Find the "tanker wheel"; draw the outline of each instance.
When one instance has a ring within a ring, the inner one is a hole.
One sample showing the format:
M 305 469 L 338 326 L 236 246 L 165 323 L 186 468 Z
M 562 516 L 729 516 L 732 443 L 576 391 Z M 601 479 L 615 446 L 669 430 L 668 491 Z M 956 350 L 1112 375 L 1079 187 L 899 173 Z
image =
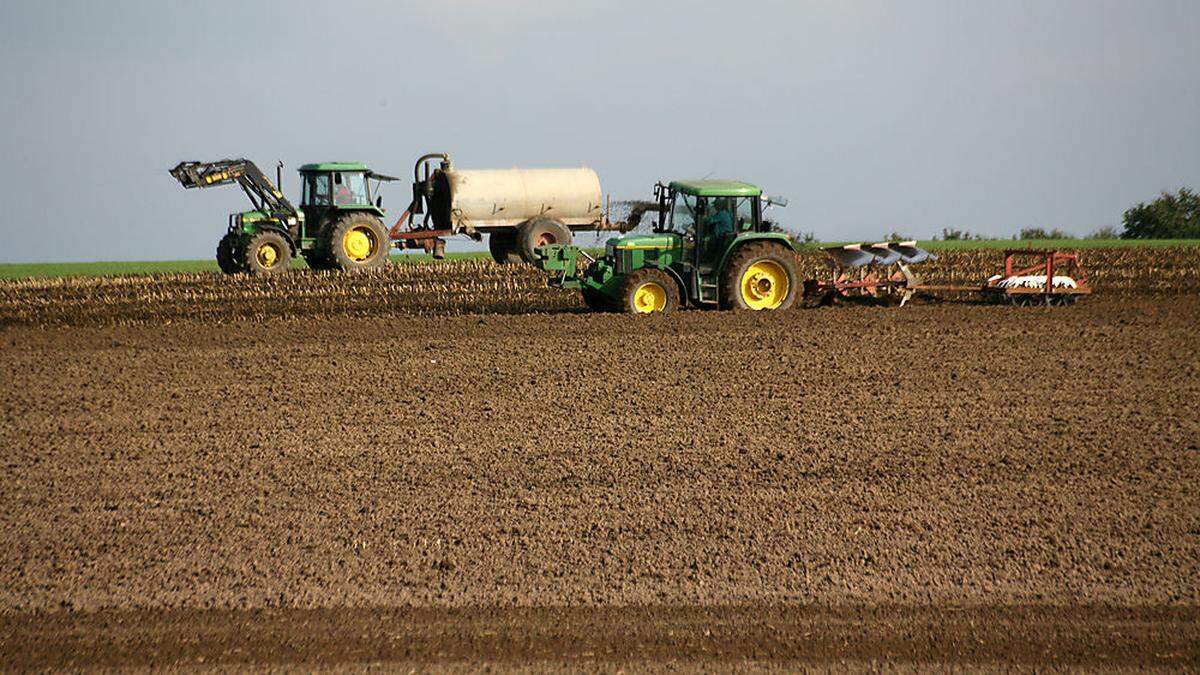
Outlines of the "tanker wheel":
M 543 216 L 532 219 L 524 223 L 517 229 L 516 238 L 517 250 L 522 260 L 531 264 L 537 260 L 534 252 L 537 247 L 553 244 L 570 244 L 572 240 L 572 234 L 566 226 L 557 220 Z
M 219 269 L 225 274 L 235 274 L 243 270 L 238 253 L 240 236 L 229 231 L 219 242 L 216 251 L 216 259 Z
M 488 234 L 488 246 L 492 259 L 499 264 L 516 264 L 522 262 L 522 258 L 516 247 L 516 233 L 511 230 L 504 230 Z
M 386 265 L 391 244 L 381 221 L 372 214 L 364 212 L 354 212 L 342 216 L 328 226 L 322 253 L 323 257 L 329 260 L 332 268 L 344 271 L 360 271 L 380 268 Z
M 790 308 L 795 300 L 798 288 L 801 284 L 796 258 L 789 249 L 777 244 L 760 242 L 745 245 L 736 251 L 727 264 L 722 276 L 720 305 L 724 309 L 747 310 L 784 310 Z
M 255 275 L 264 276 L 271 276 L 285 273 L 288 269 L 291 257 L 291 247 L 281 234 L 271 231 L 264 231 L 250 237 L 245 246 L 240 257 L 244 264 L 245 270 Z
M 679 288 L 673 279 L 663 271 L 653 268 L 642 268 L 631 273 L 621 282 L 619 298 L 621 310 L 626 313 L 635 314 L 668 313 L 679 307 Z

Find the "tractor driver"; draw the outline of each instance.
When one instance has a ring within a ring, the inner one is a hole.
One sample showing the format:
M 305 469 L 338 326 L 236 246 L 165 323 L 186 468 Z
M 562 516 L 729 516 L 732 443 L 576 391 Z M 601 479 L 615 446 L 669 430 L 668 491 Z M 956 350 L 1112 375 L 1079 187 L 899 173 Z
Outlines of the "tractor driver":
M 714 212 L 705 218 L 705 224 L 709 230 L 709 235 L 714 241 L 733 234 L 734 230 L 734 222 L 731 199 L 727 197 L 722 197 L 714 200 Z
M 734 215 L 732 211 L 732 199 L 724 196 L 713 200 L 713 212 L 704 218 L 706 232 L 704 237 L 702 258 L 716 257 L 719 251 L 723 248 L 724 240 L 734 234 Z
M 346 183 L 346 181 L 342 174 L 338 173 L 335 177 L 334 203 L 339 206 L 355 203 L 354 193 Z

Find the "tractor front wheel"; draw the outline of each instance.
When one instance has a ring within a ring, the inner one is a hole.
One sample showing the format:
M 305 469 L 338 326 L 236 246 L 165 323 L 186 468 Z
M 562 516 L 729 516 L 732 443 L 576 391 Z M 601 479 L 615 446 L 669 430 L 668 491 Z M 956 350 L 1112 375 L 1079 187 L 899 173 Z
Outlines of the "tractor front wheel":
M 250 237 L 240 257 L 243 262 L 245 270 L 255 275 L 268 276 L 285 273 L 288 269 L 291 257 L 291 247 L 280 233 L 269 231 L 264 231 Z
M 628 275 L 620 284 L 620 307 L 625 313 L 638 314 L 663 313 L 674 311 L 679 305 L 679 288 L 673 279 L 661 270 L 653 268 L 642 268 Z
M 541 246 L 553 244 L 569 244 L 573 241 L 571 231 L 562 223 L 554 219 L 542 216 L 527 221 L 518 228 L 516 235 L 516 248 L 521 259 L 528 263 L 532 264 L 536 263 L 535 249 Z
M 790 308 L 794 302 L 801 283 L 796 258 L 790 250 L 783 245 L 762 242 L 746 244 L 735 252 L 727 264 L 722 276 L 721 295 L 722 309 L 749 310 L 782 310 Z
M 224 274 L 231 275 L 243 271 L 240 259 L 239 250 L 240 237 L 232 232 L 228 232 L 219 242 L 216 251 L 216 260 L 219 268 Z
M 381 221 L 369 213 L 358 212 L 345 215 L 330 224 L 324 247 L 324 257 L 330 261 L 333 269 L 339 269 L 345 271 L 356 271 L 382 268 L 387 262 L 391 243 Z

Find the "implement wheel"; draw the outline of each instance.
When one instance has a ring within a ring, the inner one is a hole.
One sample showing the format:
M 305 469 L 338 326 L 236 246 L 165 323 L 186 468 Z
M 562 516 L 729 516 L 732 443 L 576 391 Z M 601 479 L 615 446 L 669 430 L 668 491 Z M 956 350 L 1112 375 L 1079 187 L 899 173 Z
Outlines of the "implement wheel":
M 219 242 L 216 251 L 216 259 L 219 269 L 225 274 L 231 275 L 243 271 L 239 250 L 240 236 L 229 231 Z
M 346 271 L 357 271 L 381 268 L 386 265 L 391 244 L 381 221 L 372 214 L 363 212 L 354 212 L 342 216 L 328 226 L 321 256 L 330 261 L 331 268 Z
M 674 280 L 663 271 L 653 268 L 643 268 L 631 273 L 621 282 L 619 300 L 621 310 L 626 313 L 635 314 L 668 313 L 679 307 L 679 289 Z
M 276 232 L 264 231 L 250 237 L 239 257 L 243 262 L 245 270 L 255 275 L 266 276 L 271 276 L 285 273 L 288 269 L 291 257 L 291 247 L 281 234 Z
M 792 252 L 785 246 L 764 242 L 746 244 L 736 251 L 727 264 L 722 276 L 721 291 L 721 305 L 722 309 L 747 310 L 782 310 L 790 308 L 794 302 L 801 284 L 796 259 Z
M 570 230 L 562 223 L 554 219 L 542 216 L 530 220 L 521 225 L 517 230 L 516 237 L 516 246 L 517 252 L 521 259 L 528 263 L 532 264 L 536 262 L 534 251 L 537 247 L 553 244 L 572 244 L 572 235 Z
M 523 261 L 516 245 L 516 232 L 512 230 L 503 230 L 490 233 L 488 237 L 489 252 L 493 260 L 500 264 L 517 264 Z

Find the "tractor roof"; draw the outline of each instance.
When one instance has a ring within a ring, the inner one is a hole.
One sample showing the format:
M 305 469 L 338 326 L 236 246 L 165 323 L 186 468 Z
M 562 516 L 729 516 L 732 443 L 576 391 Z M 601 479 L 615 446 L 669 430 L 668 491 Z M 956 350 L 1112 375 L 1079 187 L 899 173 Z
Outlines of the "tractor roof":
M 744 197 L 760 196 L 763 192 L 759 187 L 742 181 L 705 179 L 706 180 L 688 180 L 672 181 L 669 186 L 673 190 L 687 194 L 704 197 L 719 197 L 723 196 Z
M 304 172 L 315 171 L 319 172 L 328 171 L 344 171 L 348 172 L 361 171 L 365 172 L 369 170 L 367 166 L 361 163 L 353 162 L 328 162 L 326 163 L 317 163 L 305 164 L 299 167 L 299 171 Z

